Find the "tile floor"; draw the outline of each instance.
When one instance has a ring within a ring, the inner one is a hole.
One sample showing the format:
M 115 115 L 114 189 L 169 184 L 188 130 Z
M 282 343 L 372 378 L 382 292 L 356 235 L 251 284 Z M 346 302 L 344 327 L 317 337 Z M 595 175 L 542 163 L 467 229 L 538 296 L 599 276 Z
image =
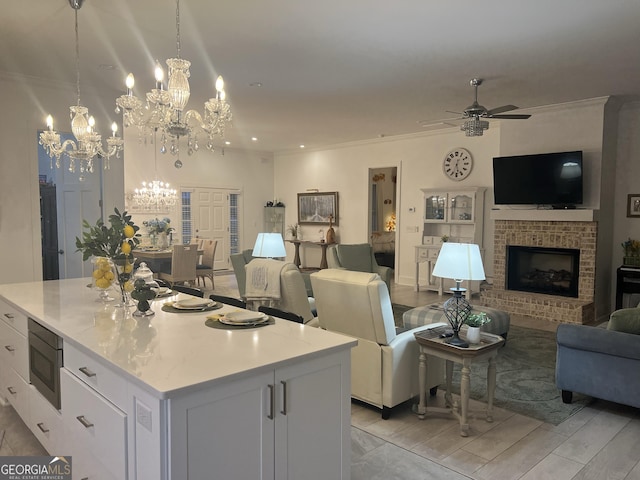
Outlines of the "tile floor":
M 457 421 L 446 414 L 432 413 L 423 421 L 411 413 L 409 404 L 397 407 L 389 420 L 382 420 L 378 411 L 358 402 L 352 402 L 352 480 L 410 480 L 417 479 L 457 480 L 461 479 L 498 480 L 579 480 L 593 479 L 640 480 L 640 410 L 608 402 L 596 401 L 559 425 L 555 426 L 498 408 L 494 408 L 494 423 L 487 423 L 482 417 L 482 403 L 471 400 L 471 436 L 460 437 Z M 45 451 L 10 406 L 0 407 L 0 455 L 46 455 Z M 394 303 L 416 306 L 438 301 L 438 296 L 430 292 L 414 292 L 412 287 L 394 285 L 390 293 Z M 234 275 L 217 275 L 216 293 L 238 296 Z M 533 322 L 511 317 L 514 324 L 554 331 L 555 325 L 544 322 Z M 433 402 L 438 405 L 444 402 L 440 391 Z

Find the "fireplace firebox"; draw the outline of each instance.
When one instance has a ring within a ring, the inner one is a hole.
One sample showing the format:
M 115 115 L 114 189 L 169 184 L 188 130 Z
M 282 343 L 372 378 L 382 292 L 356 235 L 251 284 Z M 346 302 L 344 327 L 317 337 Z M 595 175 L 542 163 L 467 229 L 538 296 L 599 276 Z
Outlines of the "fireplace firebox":
M 579 265 L 580 253 L 579 249 L 533 247 L 529 246 L 518 246 L 508 245 L 507 249 L 506 262 L 506 289 L 529 292 L 578 298 Z

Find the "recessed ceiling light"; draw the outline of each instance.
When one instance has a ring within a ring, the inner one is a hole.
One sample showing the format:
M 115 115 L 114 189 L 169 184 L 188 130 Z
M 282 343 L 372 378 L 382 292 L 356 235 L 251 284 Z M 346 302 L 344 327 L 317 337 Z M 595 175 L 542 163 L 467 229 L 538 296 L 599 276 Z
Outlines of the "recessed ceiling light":
M 261 87 L 264 85 L 260 82 L 253 82 L 249 84 L 249 86 L 254 87 Z
M 117 68 L 113 65 L 107 64 L 99 64 L 98 66 L 98 70 L 114 70 Z
M 305 146 L 306 145 L 302 144 L 299 146 L 301 149 L 305 148 Z
M 226 142 L 225 140 L 225 145 L 230 145 L 231 143 L 231 142 L 227 140 Z
M 258 141 L 258 138 L 256 137 L 252 137 L 251 140 L 255 142 L 256 141 Z

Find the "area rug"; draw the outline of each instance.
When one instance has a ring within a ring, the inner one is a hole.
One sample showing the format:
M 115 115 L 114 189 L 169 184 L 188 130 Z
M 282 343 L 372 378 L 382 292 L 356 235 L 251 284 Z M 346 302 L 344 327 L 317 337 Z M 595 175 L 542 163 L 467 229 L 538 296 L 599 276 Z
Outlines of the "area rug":
M 564 404 L 561 399 L 561 392 L 555 387 L 556 333 L 511 325 L 505 346 L 500 348 L 496 361 L 496 388 L 494 398 L 494 405 L 533 418 L 556 425 L 560 424 L 592 401 L 592 398 L 574 392 L 572 404 Z M 486 391 L 487 362 L 472 364 L 470 398 L 486 402 Z M 393 308 L 396 325 L 402 325 L 402 314 L 412 307 L 394 304 Z M 460 375 L 460 365 L 454 364 L 453 392 L 459 395 Z
M 591 397 L 575 393 L 571 404 L 562 403 L 560 390 L 556 389 L 555 378 L 556 344 L 555 332 L 550 332 L 511 325 L 507 342 L 499 351 L 496 361 L 496 387 L 493 405 L 555 425 L 560 424 L 592 401 Z M 472 365 L 470 398 L 486 402 L 486 389 L 487 365 L 485 361 Z M 454 370 L 453 387 L 455 393 L 459 393 L 460 365 L 455 365 Z

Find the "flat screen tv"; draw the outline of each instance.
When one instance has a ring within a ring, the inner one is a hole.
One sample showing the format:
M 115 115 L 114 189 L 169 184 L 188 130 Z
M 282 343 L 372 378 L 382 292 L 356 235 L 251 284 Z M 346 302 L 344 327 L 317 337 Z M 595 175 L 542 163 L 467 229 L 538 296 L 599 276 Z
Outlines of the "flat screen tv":
M 583 203 L 583 172 L 582 151 L 552 153 L 497 157 L 493 158 L 494 201 L 496 205 L 547 205 L 557 208 L 572 208 Z

